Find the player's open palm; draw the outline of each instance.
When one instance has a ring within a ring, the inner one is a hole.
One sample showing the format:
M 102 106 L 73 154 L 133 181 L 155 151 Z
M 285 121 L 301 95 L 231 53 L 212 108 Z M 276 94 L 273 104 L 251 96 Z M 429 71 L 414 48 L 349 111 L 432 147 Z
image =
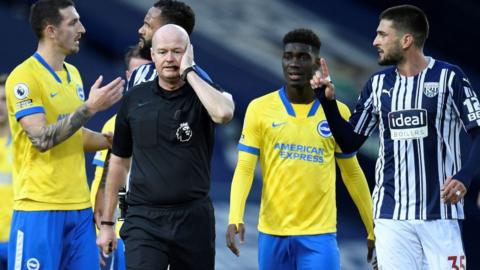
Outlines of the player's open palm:
M 123 94 L 124 85 L 125 81 L 119 77 L 107 84 L 101 87 L 101 84 L 103 80 L 102 74 L 95 82 L 92 86 L 90 92 L 88 100 L 86 102 L 87 108 L 93 113 L 104 110 L 108 108 L 120 100 Z
M 240 224 L 239 223 L 238 228 L 236 224 L 229 224 L 227 229 L 226 236 L 226 244 L 229 249 L 237 256 L 241 255 L 240 254 L 240 250 L 236 243 L 235 239 L 237 234 L 239 234 L 240 244 L 243 244 L 245 241 L 245 232 L 246 230 L 244 224 Z

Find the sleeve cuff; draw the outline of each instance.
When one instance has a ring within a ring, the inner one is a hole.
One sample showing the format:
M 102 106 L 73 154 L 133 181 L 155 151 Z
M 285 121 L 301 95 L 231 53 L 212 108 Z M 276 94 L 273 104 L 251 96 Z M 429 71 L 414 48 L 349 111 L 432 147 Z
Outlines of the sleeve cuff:
M 41 113 L 45 113 L 45 112 L 44 108 L 39 106 L 40 107 L 31 107 L 27 109 L 19 111 L 15 113 L 15 118 L 16 116 L 17 121 L 26 116 L 33 114 Z
M 238 144 L 238 150 L 241 151 L 253 154 L 259 156 L 260 152 L 260 149 L 253 147 L 242 144 Z
M 353 157 L 354 156 L 358 153 L 355 151 L 356 152 L 348 153 L 335 153 L 335 157 L 338 158 L 344 159 Z

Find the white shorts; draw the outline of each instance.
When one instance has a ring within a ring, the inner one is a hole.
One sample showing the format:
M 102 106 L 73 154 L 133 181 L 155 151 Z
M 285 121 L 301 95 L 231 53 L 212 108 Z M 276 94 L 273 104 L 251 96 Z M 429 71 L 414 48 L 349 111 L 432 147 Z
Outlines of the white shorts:
M 379 270 L 450 270 L 454 269 L 459 270 L 466 270 L 466 260 L 462 242 L 460 229 L 457 220 L 405 220 L 375 219 L 375 226 L 374 230 L 376 238 L 376 248 Z

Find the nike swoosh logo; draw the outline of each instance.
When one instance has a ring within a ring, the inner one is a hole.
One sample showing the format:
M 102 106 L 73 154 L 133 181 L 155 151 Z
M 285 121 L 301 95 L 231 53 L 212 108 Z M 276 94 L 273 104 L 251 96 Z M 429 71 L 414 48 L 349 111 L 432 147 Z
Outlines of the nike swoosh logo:
M 150 101 L 146 101 L 148 102 L 138 103 L 137 107 L 142 107 L 152 102 Z
M 275 128 L 279 126 L 283 125 L 287 123 L 287 121 L 283 122 L 279 122 L 279 123 L 272 122 L 272 127 Z
M 54 93 L 50 93 L 50 97 L 53 98 L 58 95 L 58 92 L 52 92 Z

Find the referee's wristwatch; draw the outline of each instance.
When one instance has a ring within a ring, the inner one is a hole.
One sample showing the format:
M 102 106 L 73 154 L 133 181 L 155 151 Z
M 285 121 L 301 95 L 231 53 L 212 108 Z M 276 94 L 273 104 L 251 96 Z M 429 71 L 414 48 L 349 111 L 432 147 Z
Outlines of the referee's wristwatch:
M 188 73 L 192 71 L 196 73 L 196 71 L 193 65 L 185 69 L 181 75 L 181 80 L 186 81 L 186 76 L 187 78 Z

